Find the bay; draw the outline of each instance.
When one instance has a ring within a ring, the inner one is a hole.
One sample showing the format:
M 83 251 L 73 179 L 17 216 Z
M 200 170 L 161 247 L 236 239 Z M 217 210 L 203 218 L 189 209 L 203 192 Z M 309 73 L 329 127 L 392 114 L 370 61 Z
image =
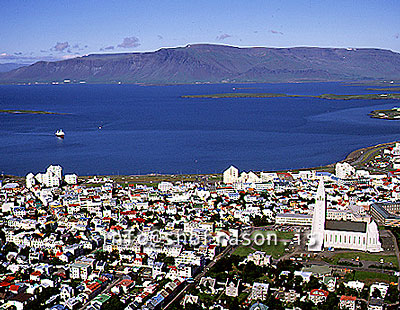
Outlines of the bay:
M 209 94 L 228 92 L 258 92 L 316 95 L 327 93 L 342 94 L 356 94 L 375 93 L 365 86 L 336 83 L 284 83 L 280 84 L 215 84 L 160 86 L 116 85 L 0 85 L 0 109 L 38 110 L 65 113 L 70 115 L 0 114 L 0 173 L 23 175 L 29 172 L 44 171 L 49 164 L 59 164 L 68 172 L 74 172 L 81 175 L 167 173 L 210 173 L 221 172 L 232 164 L 243 170 L 282 170 L 318 166 L 341 160 L 349 153 L 358 148 L 399 139 L 400 127 L 399 122 L 372 119 L 367 115 L 371 110 L 391 108 L 400 104 L 397 100 L 328 100 L 313 98 L 271 98 L 195 99 L 181 98 L 182 95 Z M 64 140 L 60 140 L 53 135 L 61 127 L 66 133 Z

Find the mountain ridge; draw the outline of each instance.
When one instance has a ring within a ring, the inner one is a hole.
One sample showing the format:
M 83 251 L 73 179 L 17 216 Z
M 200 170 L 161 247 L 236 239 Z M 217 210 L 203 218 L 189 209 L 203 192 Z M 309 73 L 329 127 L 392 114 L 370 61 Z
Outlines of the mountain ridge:
M 92 54 L 70 59 L 52 62 L 40 61 L 31 65 L 0 74 L 0 83 L 51 82 L 67 79 L 80 81 L 84 80 L 88 83 L 163 83 L 172 84 L 189 83 L 250 82 L 281 82 L 359 80 L 400 79 L 400 54 L 389 50 L 372 48 L 347 48 L 296 47 L 286 48 L 251 47 L 238 47 L 226 45 L 202 44 L 189 44 L 183 47 L 165 48 L 150 52 L 119 53 L 111 54 Z
M 30 64 L 14 63 L 1 63 L 0 66 L 0 72 L 8 72 L 15 69 L 25 66 L 27 66 Z

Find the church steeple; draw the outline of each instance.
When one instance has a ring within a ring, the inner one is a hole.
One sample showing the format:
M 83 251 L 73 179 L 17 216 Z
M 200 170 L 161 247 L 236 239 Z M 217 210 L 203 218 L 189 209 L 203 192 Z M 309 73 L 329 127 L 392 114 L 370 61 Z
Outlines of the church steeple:
M 316 200 L 321 201 L 325 201 L 326 196 L 324 184 L 323 178 L 321 177 L 319 182 L 317 191 L 316 196 Z
M 324 235 L 325 224 L 326 212 L 326 194 L 323 179 L 321 176 L 319 183 L 316 195 L 316 200 L 314 208 L 313 215 L 311 234 L 308 247 L 308 251 L 322 251 L 323 247 Z

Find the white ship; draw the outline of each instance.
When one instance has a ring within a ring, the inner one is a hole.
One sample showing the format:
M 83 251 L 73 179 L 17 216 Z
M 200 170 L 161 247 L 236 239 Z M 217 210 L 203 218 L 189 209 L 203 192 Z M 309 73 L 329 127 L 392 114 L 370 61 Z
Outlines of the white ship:
M 61 129 L 60 129 L 56 131 L 55 135 L 58 137 L 63 139 L 65 135 L 64 131 Z

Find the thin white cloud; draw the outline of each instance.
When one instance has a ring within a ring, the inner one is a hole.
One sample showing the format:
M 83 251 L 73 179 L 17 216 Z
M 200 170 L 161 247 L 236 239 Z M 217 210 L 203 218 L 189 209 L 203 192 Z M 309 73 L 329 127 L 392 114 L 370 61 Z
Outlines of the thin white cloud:
M 223 34 L 222 34 L 216 37 L 216 40 L 222 41 L 228 38 L 232 37 L 232 35 L 225 33 Z
M 57 42 L 57 43 L 52 49 L 52 50 L 60 52 L 62 52 L 70 47 L 69 43 L 67 41 L 65 42 Z
M 118 45 L 118 47 L 123 48 L 135 48 L 141 45 L 138 38 L 134 36 L 130 37 L 128 37 L 124 38 L 122 43 Z
M 284 33 L 280 31 L 274 30 L 269 30 L 270 33 L 275 34 L 283 35 Z

